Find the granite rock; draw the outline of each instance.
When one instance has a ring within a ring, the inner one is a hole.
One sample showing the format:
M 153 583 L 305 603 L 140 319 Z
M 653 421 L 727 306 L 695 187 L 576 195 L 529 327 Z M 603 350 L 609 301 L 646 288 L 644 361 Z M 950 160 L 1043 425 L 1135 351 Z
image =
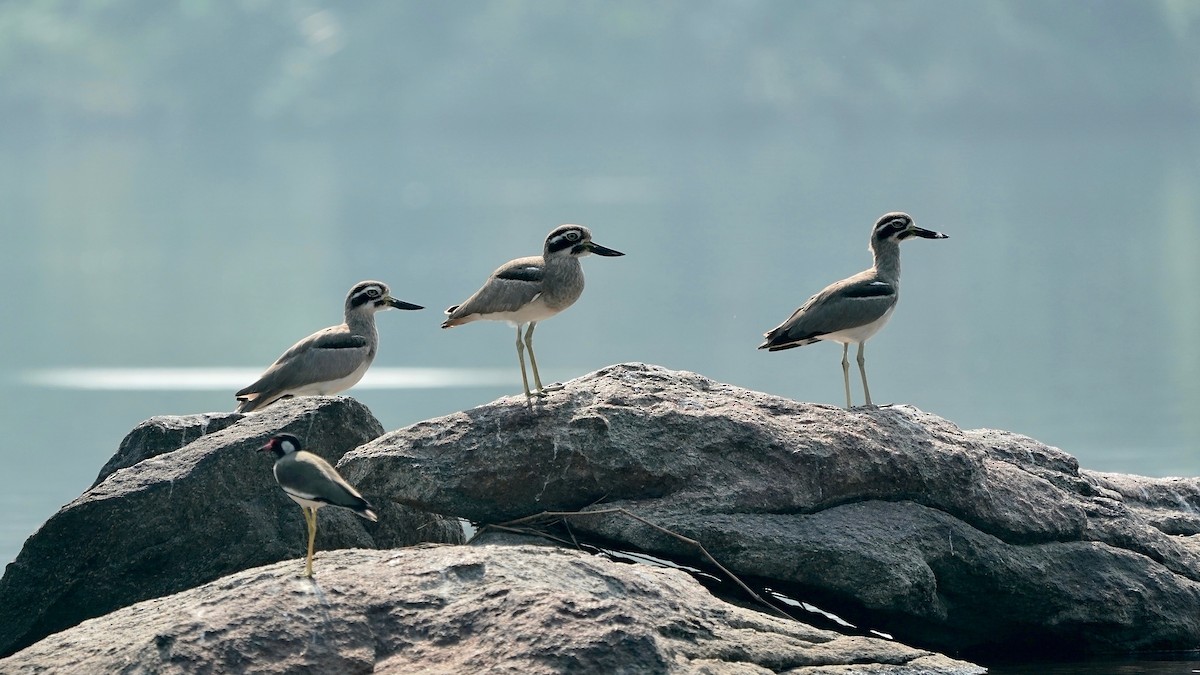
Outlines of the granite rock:
M 201 672 L 316 673 L 565 673 L 594 674 L 635 673 L 788 674 L 969 675 L 985 672 L 979 666 L 884 639 L 839 634 L 721 602 L 684 571 L 618 563 L 576 551 L 532 546 L 424 546 L 394 551 L 341 550 L 321 553 L 315 579 L 299 578 L 296 567 L 286 562 L 244 571 L 172 596 L 142 602 L 58 633 L 0 662 L 0 671 L 12 674 L 50 672 L 75 673 L 141 672 L 190 674 Z
M 194 416 L 180 420 L 157 419 L 137 427 L 110 466 L 122 465 L 49 519 L 28 541 L 0 579 L 0 656 L 11 653 L 47 635 L 136 602 L 181 591 L 244 569 L 286 559 L 299 571 L 306 548 L 306 529 L 300 508 L 279 489 L 272 476 L 273 455 L 255 452 L 274 433 L 286 431 L 298 435 L 311 450 L 334 463 L 347 451 L 378 436 L 384 430 L 366 407 L 349 398 L 309 397 L 279 402 L 258 414 L 243 416 L 214 415 L 203 434 L 204 417 Z M 317 543 L 318 550 L 351 547 L 393 547 L 425 541 L 459 542 L 463 533 L 458 522 L 410 510 L 365 491 L 364 495 L 379 506 L 380 523 L 371 523 L 339 508 L 321 509 Z
M 1154 479 L 1082 472 L 1073 456 L 1023 435 L 988 429 L 968 430 L 906 405 L 843 409 L 797 402 L 645 364 L 623 364 L 578 378 L 543 400 L 512 397 L 386 434 L 346 455 L 342 473 L 365 489 L 415 508 L 491 525 L 546 511 L 595 511 L 595 515 L 571 517 L 569 535 L 614 548 L 629 548 L 703 567 L 696 549 L 611 509 L 621 508 L 700 542 L 733 572 L 826 609 L 864 628 L 878 629 L 925 648 L 979 655 L 1019 649 L 1052 654 L 1196 648 L 1200 643 L 1200 499 L 1196 479 Z

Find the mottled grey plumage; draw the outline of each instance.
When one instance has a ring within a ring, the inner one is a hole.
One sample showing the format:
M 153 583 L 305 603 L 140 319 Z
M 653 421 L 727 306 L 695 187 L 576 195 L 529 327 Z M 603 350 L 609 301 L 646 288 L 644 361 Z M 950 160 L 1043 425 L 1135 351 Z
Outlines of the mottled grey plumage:
M 516 326 L 517 334 L 516 344 L 526 397 L 534 396 L 528 385 L 523 352 L 528 347 L 537 396 L 544 396 L 547 389 L 541 382 L 532 345 L 532 335 L 537 322 L 553 316 L 573 304 L 580 296 L 584 288 L 584 277 L 579 258 L 590 253 L 606 256 L 620 256 L 624 253 L 595 244 L 588 229 L 578 225 L 562 225 L 551 232 L 546 238 L 543 255 L 516 259 L 504 264 L 493 273 L 479 290 L 465 301 L 446 310 L 447 318 L 441 328 L 448 328 L 479 320 L 502 320 Z M 528 323 L 528 328 L 522 341 L 521 326 Z
M 947 235 L 917 227 L 909 215 L 894 211 L 881 217 L 873 227 L 870 244 L 875 264 L 869 269 L 830 285 L 809 299 L 784 322 L 764 335 L 765 341 L 757 348 L 775 351 L 807 345 L 817 341 L 833 341 L 843 343 L 842 361 L 847 409 L 851 407 L 849 379 L 848 347 L 850 343 L 858 343 L 857 357 L 867 405 L 872 405 L 865 369 L 864 343 L 887 323 L 898 301 L 900 268 L 899 242 L 913 236 L 934 239 L 947 238 Z
M 283 397 L 294 396 L 335 394 L 350 388 L 362 378 L 377 353 L 378 337 L 374 317 L 375 312 L 390 308 L 413 310 L 423 307 L 391 298 L 387 285 L 377 281 L 361 281 L 350 290 L 345 303 L 345 320 L 343 324 L 323 329 L 296 343 L 268 368 L 256 382 L 237 392 L 238 412 L 251 412 L 264 407 Z
M 273 437 L 258 450 L 273 452 L 277 457 L 273 469 L 277 483 L 291 499 L 301 506 L 308 528 L 308 550 L 305 575 L 311 578 L 313 552 L 317 523 L 317 510 L 326 505 L 342 506 L 371 521 L 377 521 L 377 516 L 370 505 L 355 488 L 346 482 L 331 464 L 318 455 L 303 450 L 297 437 L 290 434 L 280 434 Z

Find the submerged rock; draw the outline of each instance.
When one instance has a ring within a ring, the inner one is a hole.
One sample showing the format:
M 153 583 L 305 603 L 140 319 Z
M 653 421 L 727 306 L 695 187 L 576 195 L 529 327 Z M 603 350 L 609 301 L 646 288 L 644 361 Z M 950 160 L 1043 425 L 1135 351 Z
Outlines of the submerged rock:
M 610 509 L 618 506 L 701 543 L 730 570 L 911 643 L 956 653 L 983 653 L 1016 649 L 1054 653 L 1196 648 L 1200 642 L 1200 480 L 1152 479 L 1081 472 L 1074 457 L 1025 436 L 996 430 L 966 430 L 909 406 L 844 409 L 796 402 L 653 366 L 626 363 L 583 376 L 542 401 L 513 397 L 389 433 L 345 456 L 341 471 L 352 483 L 407 506 L 482 523 L 497 523 L 545 511 L 599 510 L 598 514 L 570 519 L 572 535 L 703 565 L 694 548 Z
M 717 600 L 684 571 L 616 563 L 574 551 L 532 546 L 421 546 L 393 552 L 350 550 L 320 552 L 315 580 L 301 579 L 294 564 L 282 563 L 245 571 L 176 595 L 142 602 L 52 636 L 0 662 L 2 672 L 142 672 L 191 674 L 198 672 L 429 673 L 792 673 L 796 675 L 830 673 L 965 675 L 985 672 L 975 665 L 882 639 L 846 636 L 748 610 Z
M 378 436 L 383 430 L 370 411 L 352 399 L 315 397 L 283 401 L 255 415 L 191 416 L 183 419 L 159 418 L 137 427 L 108 466 L 113 469 L 88 491 L 64 507 L 32 535 L 0 581 L 0 655 L 9 654 L 48 635 L 138 601 L 178 592 L 238 571 L 281 560 L 303 558 L 307 533 L 300 508 L 280 491 L 272 475 L 273 455 L 255 452 L 274 432 L 290 431 L 331 462 L 336 462 L 346 451 Z M 412 511 L 364 490 L 364 495 L 379 506 L 380 522 L 375 525 L 339 509 L 321 509 L 317 545 L 320 550 L 350 547 L 390 547 L 425 541 L 461 541 L 461 529 L 456 522 Z

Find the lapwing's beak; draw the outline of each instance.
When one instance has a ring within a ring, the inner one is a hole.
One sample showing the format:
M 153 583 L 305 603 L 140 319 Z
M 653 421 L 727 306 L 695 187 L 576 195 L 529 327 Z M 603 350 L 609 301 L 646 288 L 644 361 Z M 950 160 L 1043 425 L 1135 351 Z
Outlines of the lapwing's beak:
M 609 257 L 623 256 L 624 253 L 602 246 L 593 242 L 588 242 L 585 244 L 590 252 L 599 255 Z
M 258 448 L 258 452 L 273 451 L 274 447 L 274 440 L 272 439 L 262 446 Z
M 410 303 L 396 299 L 388 295 L 384 300 L 386 304 L 397 309 L 406 310 L 418 310 L 425 308 L 422 306 Z
M 948 235 L 941 233 L 921 228 L 914 225 L 907 230 L 910 234 L 929 239 L 941 239 L 948 238 Z

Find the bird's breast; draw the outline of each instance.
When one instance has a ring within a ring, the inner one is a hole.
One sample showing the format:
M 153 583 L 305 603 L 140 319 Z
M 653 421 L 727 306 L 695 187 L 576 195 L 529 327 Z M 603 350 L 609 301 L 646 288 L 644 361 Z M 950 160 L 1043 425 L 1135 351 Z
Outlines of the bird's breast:
M 554 264 L 547 264 L 542 284 L 542 291 L 538 299 L 545 307 L 556 313 L 565 309 L 578 300 L 584 289 L 584 276 L 578 260 L 571 258 Z

